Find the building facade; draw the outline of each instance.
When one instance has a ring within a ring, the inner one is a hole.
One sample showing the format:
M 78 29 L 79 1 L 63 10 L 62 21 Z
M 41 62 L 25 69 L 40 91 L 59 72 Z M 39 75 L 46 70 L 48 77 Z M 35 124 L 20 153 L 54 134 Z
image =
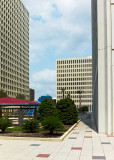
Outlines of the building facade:
M 95 123 L 99 133 L 114 134 L 114 0 L 92 0 L 92 44 L 93 72 L 93 114 Z
M 53 98 L 49 95 L 44 95 L 38 98 L 38 102 L 42 102 L 43 100 L 47 98 L 51 99 Z
M 0 0 L 0 89 L 2 89 L 7 92 L 8 96 L 12 97 L 16 97 L 18 93 L 21 93 L 25 95 L 28 100 L 29 98 L 29 14 L 27 10 L 24 6 L 21 0 Z
M 30 101 L 34 101 L 35 96 L 35 92 L 33 88 L 32 90 L 30 87 L 29 92 L 29 99 Z
M 79 96 L 77 93 L 77 91 L 82 91 L 81 98 L 81 105 L 84 106 L 88 106 L 90 112 L 92 109 L 92 58 L 90 57 L 86 58 L 82 58 L 70 59 L 60 59 L 56 60 L 56 99 L 57 101 L 63 98 L 62 92 L 61 89 L 63 88 L 66 90 L 64 91 L 65 97 L 68 96 L 73 99 L 77 107 L 79 107 L 80 103 Z

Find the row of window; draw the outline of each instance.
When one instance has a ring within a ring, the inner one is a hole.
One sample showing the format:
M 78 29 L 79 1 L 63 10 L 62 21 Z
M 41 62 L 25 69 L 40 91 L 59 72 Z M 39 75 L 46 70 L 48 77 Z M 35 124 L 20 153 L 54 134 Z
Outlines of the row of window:
M 16 51 L 18 52 L 13 52 L 10 50 L 6 48 L 1 45 L 1 57 L 4 59 L 12 61 L 12 63 L 16 61 L 22 63 L 23 61 L 25 66 L 26 62 L 28 65 L 29 59 L 29 55 L 27 54 L 24 53 L 26 52 L 20 52 Z
M 1 0 L 1 1 L 0 5 L 5 9 L 7 9 L 9 14 L 11 12 L 9 11 L 17 13 L 15 12 L 17 11 L 18 13 L 18 10 L 20 10 L 24 12 L 27 17 L 29 14 L 27 10 L 24 6 L 22 2 L 20 1 L 22 0 L 15 0 L 11 1 L 7 0 Z M 10 10 L 8 10 L 8 9 L 9 9 Z
M 4 65 L 0 65 L 2 66 L 1 69 L 1 74 L 3 74 L 8 75 L 8 73 L 10 74 L 11 72 L 12 75 L 19 76 L 24 77 L 22 76 L 27 76 L 28 77 L 29 76 L 29 72 L 27 71 L 22 70 L 24 69 L 19 68 L 19 71 L 14 69 L 15 68 L 10 68 Z M 6 73 L 7 73 L 7 74 L 6 74 Z
M 29 76 L 28 72 L 25 76 L 25 74 L 23 74 L 16 72 L 16 74 L 9 72 L 10 73 L 3 71 L 5 70 L 1 70 L 1 77 L 6 77 L 4 78 L 12 79 L 16 81 L 17 80 L 18 81 L 21 76 L 21 79 L 27 80 L 28 82 L 29 78 Z
M 75 94 L 76 94 L 77 90 L 78 90 L 77 87 L 72 87 L 72 91 L 68 90 L 69 88 L 69 86 L 67 90 L 65 90 L 65 94 L 72 94 L 70 93 Z M 92 90 L 83 90 L 82 93 L 82 95 L 88 95 L 86 94 L 91 95 L 92 94 Z M 62 91 L 57 91 L 57 95 L 60 94 L 62 94 Z M 66 86 L 66 88 L 67 88 L 67 87 Z M 73 92 L 73 90 L 74 90 L 74 91 Z
M 61 81 L 86 81 L 88 80 L 92 81 L 92 77 L 85 77 L 81 78 L 57 78 L 57 82 L 59 81 L 63 82 Z
M 5 64 L 6 67 L 11 68 L 17 70 L 21 72 L 21 68 L 24 72 L 28 72 L 29 68 L 28 63 L 23 60 L 22 59 L 21 63 L 15 60 L 13 61 L 8 61 L 7 59 L 3 58 L 2 57 L 0 62 L 2 65 L 3 67 Z
M 17 97 L 14 95 L 17 95 L 17 93 L 22 93 L 27 97 L 25 98 L 29 97 L 28 94 L 29 93 L 28 89 L 24 89 L 18 88 L 16 90 L 16 87 L 14 91 L 14 88 L 11 87 L 11 89 L 7 89 L 6 86 L 5 87 L 4 85 L 0 87 L 5 90 L 6 88 L 8 96 L 13 97 Z
M 26 18 L 23 14 L 23 16 L 21 15 L 20 14 L 18 18 L 18 12 L 16 17 L 16 14 L 12 13 L 11 14 L 7 14 L 7 13 L 5 10 L 3 14 L 3 11 L 1 14 L 1 18 L 2 24 L 4 21 L 6 25 L 7 24 L 9 26 L 15 25 L 15 27 L 19 27 L 21 29 L 20 27 L 22 27 L 22 29 L 26 29 L 28 32 L 28 28 L 26 28 L 28 25 L 27 16 Z
M 78 90 L 91 89 L 92 89 L 92 86 L 83 86 L 79 85 L 81 86 L 74 86 L 76 87 L 72 86 L 74 87 L 69 86 L 71 87 L 66 86 L 68 87 L 64 86 L 64 88 L 67 90 L 72 90 L 74 88 Z M 57 85 L 57 90 L 61 90 L 62 87 L 60 86 L 58 87 Z
M 81 76 L 82 77 L 87 76 L 91 76 L 92 78 L 92 73 L 75 73 L 71 74 L 57 74 L 57 77 L 76 77 Z
M 69 69 L 61 70 L 57 70 L 57 73 L 62 73 L 75 72 L 91 72 L 92 74 L 92 68 L 88 68 L 90 69 Z
M 92 67 L 92 64 L 78 64 L 76 65 L 57 65 L 57 69 L 71 68 L 85 68 Z
M 10 42 L 10 45 L 12 45 L 16 48 L 17 43 L 18 45 L 19 47 L 19 45 L 23 47 L 23 46 L 28 49 L 29 47 L 29 34 L 28 33 L 26 34 L 25 35 L 24 31 L 20 33 L 17 32 L 17 34 L 13 29 L 10 33 L 10 30 L 8 31 L 4 29 L 2 30 L 1 28 L 2 32 L 1 30 L 1 38 L 3 43 L 4 41 L 7 42 L 5 41 Z
M 66 86 L 70 85 L 68 86 L 73 85 L 92 85 L 92 82 L 66 82 L 68 83 L 63 82 L 61 83 L 57 83 L 57 86 L 63 86 L 66 85 L 64 86 L 68 85 Z
M 65 95 L 68 94 L 66 95 L 70 94 L 70 96 L 73 96 L 75 98 L 79 98 L 79 95 L 75 92 L 77 91 L 70 91 L 72 92 L 67 91 L 66 90 Z M 92 95 L 83 95 L 82 93 L 81 97 L 82 99 L 85 98 L 92 98 Z M 63 94 L 61 92 L 60 95 L 57 96 L 60 96 Z M 76 94 L 77 95 L 72 95 L 72 94 Z
M 68 64 L 81 63 L 91 63 L 92 61 L 92 59 L 78 59 L 74 60 L 57 60 L 57 64 Z

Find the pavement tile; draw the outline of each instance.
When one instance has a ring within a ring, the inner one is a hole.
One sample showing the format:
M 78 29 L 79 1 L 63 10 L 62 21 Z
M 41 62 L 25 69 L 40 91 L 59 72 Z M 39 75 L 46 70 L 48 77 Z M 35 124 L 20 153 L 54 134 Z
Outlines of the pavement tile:
M 66 159 L 64 160 L 79 160 L 80 158 L 80 154 L 81 150 L 71 150 L 68 155 Z
M 79 134 L 79 132 L 74 132 L 71 134 Z
M 92 138 L 92 136 L 84 136 L 84 138 Z
M 109 142 L 101 142 L 101 144 L 112 144 Z
M 68 156 L 69 152 L 65 153 L 67 152 L 58 152 L 57 155 L 52 159 L 55 160 L 66 160 L 66 159 Z
M 71 150 L 82 150 L 82 147 L 72 147 Z
M 106 160 L 105 156 L 92 156 L 92 159 L 95 160 L 93 159 L 102 160 Z
M 76 139 L 76 137 L 70 137 L 67 139 Z
M 40 154 L 35 157 L 38 157 L 47 158 L 51 155 L 49 154 Z
M 29 146 L 40 146 L 40 144 L 32 144 Z
M 90 155 L 88 155 L 84 156 L 86 155 L 81 155 L 80 158 L 80 160 L 92 160 L 92 156 Z

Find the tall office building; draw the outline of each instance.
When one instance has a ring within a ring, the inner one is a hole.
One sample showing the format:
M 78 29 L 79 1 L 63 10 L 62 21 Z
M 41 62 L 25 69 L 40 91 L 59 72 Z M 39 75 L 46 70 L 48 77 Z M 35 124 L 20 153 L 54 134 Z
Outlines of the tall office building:
M 29 98 L 29 14 L 27 10 L 24 6 L 21 0 L 0 0 L 0 89 L 7 91 L 8 96 L 15 97 L 16 97 L 17 93 L 21 93 L 25 95 L 28 100 Z
M 79 96 L 77 93 L 77 91 L 82 91 L 81 98 L 81 105 L 83 106 L 87 106 L 89 107 L 89 111 L 91 111 L 92 105 L 92 58 L 90 57 L 86 58 L 82 58 L 70 59 L 60 59 L 56 60 L 56 99 L 57 101 L 61 99 L 62 99 L 62 93 L 61 89 L 64 88 L 65 90 L 65 97 L 69 95 L 74 101 L 77 107 L 78 105 L 79 107 L 80 99 L 79 101 Z
M 93 68 L 93 114 L 96 125 L 99 133 L 101 133 L 114 134 L 114 0 L 92 0 L 92 48 Z

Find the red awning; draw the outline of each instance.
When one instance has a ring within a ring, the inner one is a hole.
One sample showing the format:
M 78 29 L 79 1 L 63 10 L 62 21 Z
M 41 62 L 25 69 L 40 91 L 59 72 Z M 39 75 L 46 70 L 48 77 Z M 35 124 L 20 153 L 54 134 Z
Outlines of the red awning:
M 36 102 L 20 99 L 18 99 L 10 97 L 6 97 L 4 98 L 0 98 L 0 106 L 37 106 L 41 104 Z

